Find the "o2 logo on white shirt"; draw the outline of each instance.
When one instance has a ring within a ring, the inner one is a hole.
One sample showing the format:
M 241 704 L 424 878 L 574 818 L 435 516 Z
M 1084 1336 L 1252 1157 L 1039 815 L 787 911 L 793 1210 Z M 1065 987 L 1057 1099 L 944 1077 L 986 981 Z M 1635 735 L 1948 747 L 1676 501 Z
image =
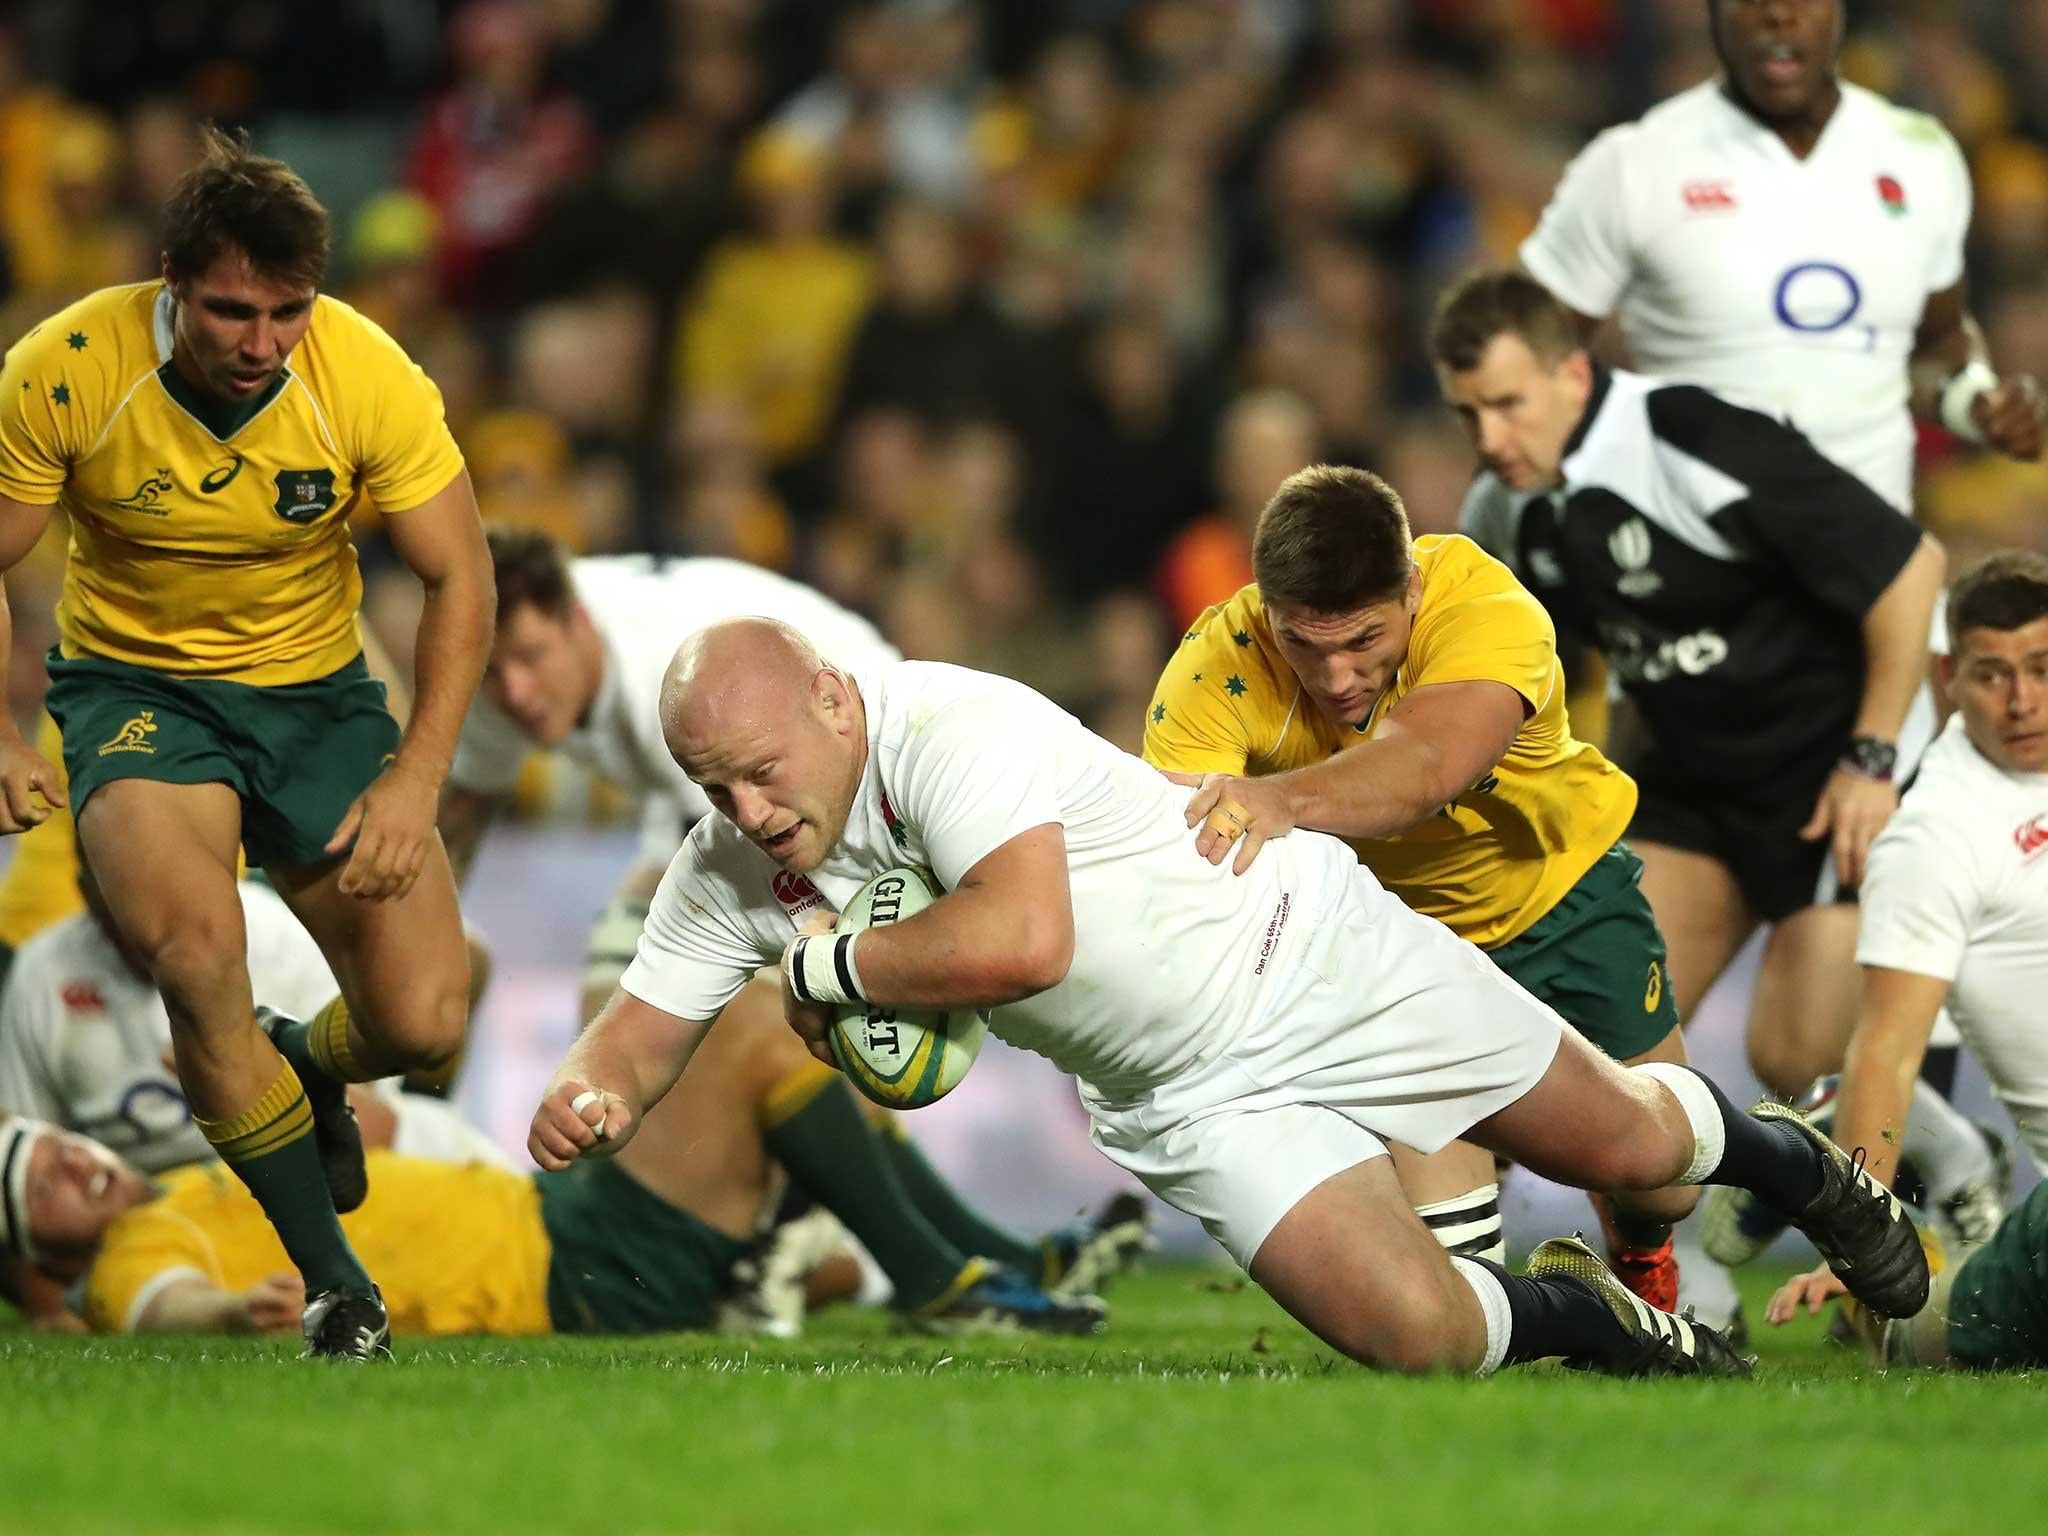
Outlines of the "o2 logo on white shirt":
M 1774 293 L 1775 314 L 1781 326 L 1806 335 L 1829 335 L 1850 327 L 1863 306 L 1863 289 L 1853 273 L 1835 263 L 1811 261 L 1790 266 L 1779 278 Z M 1866 351 L 1876 349 L 1877 327 L 1866 324 L 1862 326 Z

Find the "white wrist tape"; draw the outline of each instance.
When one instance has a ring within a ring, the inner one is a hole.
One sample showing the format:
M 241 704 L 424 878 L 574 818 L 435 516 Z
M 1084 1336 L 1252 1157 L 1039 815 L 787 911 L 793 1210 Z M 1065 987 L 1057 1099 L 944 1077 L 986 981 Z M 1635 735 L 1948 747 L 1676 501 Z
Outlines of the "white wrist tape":
M 1999 376 L 1987 365 L 1978 359 L 1957 372 L 1943 385 L 1939 402 L 1940 421 L 1952 434 L 1969 442 L 1981 444 L 1985 438 L 1973 418 L 1972 411 L 1975 400 L 1999 387 Z
M 856 933 L 820 935 L 798 939 L 788 952 L 785 968 L 791 989 L 798 999 L 806 1003 L 839 1006 L 865 1002 L 852 954 Z

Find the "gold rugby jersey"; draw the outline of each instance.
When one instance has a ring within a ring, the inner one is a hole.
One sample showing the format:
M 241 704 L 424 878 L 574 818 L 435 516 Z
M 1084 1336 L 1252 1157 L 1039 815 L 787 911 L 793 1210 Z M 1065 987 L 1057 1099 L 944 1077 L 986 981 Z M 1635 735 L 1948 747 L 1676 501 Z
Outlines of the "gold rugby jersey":
M 1504 565 L 1461 534 L 1417 538 L 1413 552 L 1424 582 L 1406 659 L 1369 720 L 1357 728 L 1334 723 L 1313 707 L 1275 641 L 1257 586 L 1251 584 L 1195 621 L 1164 673 L 1147 716 L 1144 756 L 1158 768 L 1184 772 L 1261 776 L 1306 767 L 1366 738 L 1391 709 L 1418 687 L 1481 679 L 1502 682 L 1521 695 L 1529 712 L 1502 761 L 1478 786 L 1417 826 L 1386 840 L 1354 840 L 1352 846 L 1383 884 L 1416 910 L 1436 918 L 1473 943 L 1492 948 L 1518 937 L 1549 911 L 1626 829 L 1637 799 L 1633 781 L 1570 731 L 1553 627 L 1545 610 Z
M 73 524 L 58 624 L 63 655 L 100 657 L 180 674 L 271 686 L 308 681 L 331 674 L 358 654 L 361 582 L 347 524 L 364 497 L 386 514 L 402 514 L 446 489 L 463 467 L 434 384 L 378 326 L 339 300 L 318 295 L 308 328 L 273 387 L 249 402 L 230 404 L 199 394 L 171 363 L 174 302 L 159 281 L 100 290 L 44 321 L 11 349 L 0 372 L 0 493 L 31 506 L 62 502 Z
M 378 1281 L 395 1333 L 405 1335 L 480 1333 L 531 1335 L 553 1331 L 545 1299 L 552 1248 L 542 1222 L 536 1179 L 483 1163 L 454 1164 L 374 1149 L 368 1153 L 369 1194 L 360 1208 L 339 1219 L 354 1250 Z M 240 1179 L 222 1163 L 207 1163 L 173 1171 L 159 1179 L 160 1197 L 121 1215 L 108 1227 L 86 1283 L 85 1317 L 98 1332 L 131 1332 L 140 1313 L 163 1287 L 184 1276 L 200 1278 L 223 1290 L 239 1292 L 293 1267 L 273 1227 Z

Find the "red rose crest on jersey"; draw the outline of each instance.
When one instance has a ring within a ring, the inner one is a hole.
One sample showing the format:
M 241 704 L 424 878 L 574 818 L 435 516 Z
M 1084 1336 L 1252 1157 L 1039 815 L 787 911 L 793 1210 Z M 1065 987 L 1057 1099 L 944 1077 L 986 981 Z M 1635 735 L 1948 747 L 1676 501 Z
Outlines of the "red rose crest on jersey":
M 2048 848 L 2048 826 L 2044 826 L 2044 822 L 2048 822 L 2048 815 L 2035 815 L 2015 829 L 2014 840 L 2024 862 L 2031 862 L 2044 848 Z
M 1690 212 L 1733 212 L 1738 207 L 1729 182 L 1724 179 L 1696 179 L 1684 183 L 1681 195 L 1687 208 Z
M 65 984 L 61 991 L 62 1003 L 69 1010 L 105 1012 L 106 1003 L 98 985 L 90 980 L 75 980 Z
M 1882 204 L 1889 215 L 1896 217 L 1905 215 L 1908 211 L 1904 188 L 1897 179 L 1889 175 L 1879 175 L 1876 179 L 1876 188 Z
M 893 841 L 899 846 L 908 849 L 908 830 L 890 802 L 886 792 L 880 794 L 880 808 L 887 829 Z
M 823 895 L 807 877 L 787 871 L 779 871 L 771 881 L 771 890 L 777 901 L 783 906 L 790 917 L 796 918 L 812 908 L 823 905 Z

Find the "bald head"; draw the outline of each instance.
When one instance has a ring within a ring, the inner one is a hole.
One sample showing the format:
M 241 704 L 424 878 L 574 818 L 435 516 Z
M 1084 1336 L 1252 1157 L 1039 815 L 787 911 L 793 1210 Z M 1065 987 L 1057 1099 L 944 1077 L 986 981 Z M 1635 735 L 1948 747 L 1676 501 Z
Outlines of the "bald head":
M 865 717 L 858 689 L 847 676 L 823 660 L 804 634 L 777 619 L 750 617 L 720 621 L 693 634 L 680 645 L 664 676 L 659 706 L 664 739 L 672 755 L 718 810 L 785 867 L 801 872 L 816 865 L 839 839 L 866 759 Z
M 736 721 L 756 717 L 789 719 L 801 709 L 824 662 L 806 637 L 790 625 L 762 616 L 719 621 L 691 635 L 679 646 L 665 674 L 659 704 L 665 739 L 680 762 L 687 751 L 685 743 L 703 738 Z

